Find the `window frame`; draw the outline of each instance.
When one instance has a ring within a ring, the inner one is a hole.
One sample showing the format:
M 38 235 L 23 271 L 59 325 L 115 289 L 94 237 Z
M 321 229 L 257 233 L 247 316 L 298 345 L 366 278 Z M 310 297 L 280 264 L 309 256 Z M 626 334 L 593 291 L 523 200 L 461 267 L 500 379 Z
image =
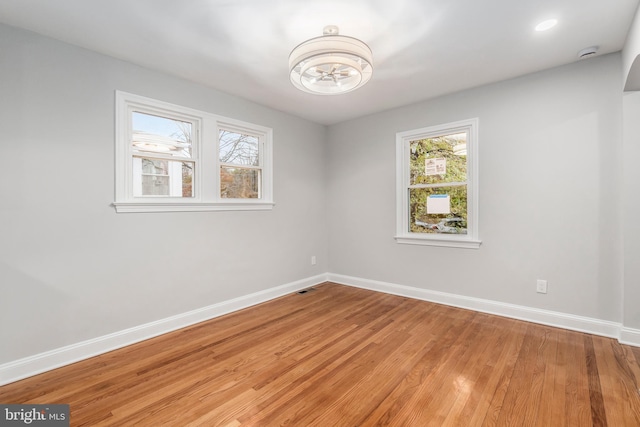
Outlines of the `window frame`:
M 247 165 L 225 162 L 220 161 L 220 148 L 218 148 L 218 156 L 217 154 L 219 172 L 218 177 L 221 178 L 221 170 L 223 167 L 249 170 L 260 170 L 258 192 L 260 200 L 264 194 L 263 183 L 264 167 L 263 162 L 265 154 L 264 144 L 260 143 L 262 135 L 255 130 L 239 126 L 235 124 L 224 122 L 218 122 L 218 136 L 223 129 L 225 131 L 252 136 L 258 139 L 258 166 L 251 165 Z M 222 192 L 222 187 L 220 182 L 219 194 Z M 227 198 L 221 198 L 224 200 L 230 200 Z M 244 200 L 253 200 L 251 199 L 241 199 Z M 217 142 L 220 143 L 220 137 Z
M 396 133 L 396 243 L 403 244 L 464 248 L 476 249 L 480 247 L 478 215 L 478 196 L 479 192 L 478 171 L 478 136 L 479 118 L 474 118 L 432 126 Z M 409 227 L 410 211 L 410 201 L 409 192 L 412 187 L 410 180 L 410 145 L 411 141 L 448 135 L 463 132 L 467 132 L 467 234 L 435 234 L 411 232 Z
M 270 128 L 129 93 L 116 90 L 115 111 L 115 199 L 113 205 L 117 213 L 144 212 L 182 212 L 205 211 L 255 210 L 270 210 L 274 207 L 273 196 L 273 168 L 272 164 L 273 132 Z M 188 122 L 192 123 L 192 151 L 191 158 L 176 157 L 170 160 L 191 162 L 194 164 L 192 197 L 160 196 L 133 196 L 133 157 L 140 157 L 139 153 L 135 153 L 131 145 L 132 131 L 132 115 L 134 111 Z M 243 130 L 258 138 L 261 173 L 261 181 L 260 198 L 221 198 L 220 192 L 219 131 L 221 127 Z

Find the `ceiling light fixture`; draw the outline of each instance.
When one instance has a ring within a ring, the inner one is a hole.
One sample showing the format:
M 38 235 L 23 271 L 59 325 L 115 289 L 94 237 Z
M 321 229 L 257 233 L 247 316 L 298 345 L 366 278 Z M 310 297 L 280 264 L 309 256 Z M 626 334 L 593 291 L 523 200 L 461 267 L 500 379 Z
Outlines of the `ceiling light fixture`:
M 373 70 L 372 51 L 362 40 L 351 37 L 339 35 L 339 30 L 337 26 L 329 25 L 324 28 L 323 35 L 306 41 L 294 48 L 289 56 L 290 79 L 294 86 L 303 91 L 315 94 L 327 95 L 342 94 L 356 89 L 364 85 L 370 80 Z
M 546 31 L 554 27 L 558 22 L 556 19 L 550 19 L 542 22 L 538 24 L 535 28 L 535 30 L 540 32 L 542 31 Z

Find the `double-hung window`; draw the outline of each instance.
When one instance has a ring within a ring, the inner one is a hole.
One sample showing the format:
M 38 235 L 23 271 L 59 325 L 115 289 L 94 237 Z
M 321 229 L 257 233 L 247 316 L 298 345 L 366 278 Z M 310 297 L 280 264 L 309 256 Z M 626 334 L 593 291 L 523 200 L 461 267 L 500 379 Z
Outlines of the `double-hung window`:
M 132 126 L 130 147 L 132 162 L 131 166 L 132 190 L 133 196 L 138 198 L 165 197 L 193 198 L 193 173 L 199 168 L 197 151 L 198 141 L 194 145 L 194 137 L 197 138 L 200 121 L 198 119 L 167 112 L 154 111 L 150 109 L 138 108 L 131 112 L 131 122 Z
M 396 139 L 397 173 L 397 222 L 396 239 L 398 243 L 473 248 L 479 248 L 480 242 L 478 236 L 478 119 L 467 120 L 398 133 Z
M 261 152 L 260 136 L 252 133 L 251 130 L 241 129 L 228 124 L 221 124 L 219 128 L 219 151 L 220 173 L 220 194 L 222 198 L 241 198 L 260 199 L 262 186 L 262 170 L 261 159 L 265 157 Z
M 118 91 L 116 95 L 116 199 L 114 204 L 117 212 L 159 212 L 227 210 L 263 210 L 272 208 L 272 130 L 265 127 Z

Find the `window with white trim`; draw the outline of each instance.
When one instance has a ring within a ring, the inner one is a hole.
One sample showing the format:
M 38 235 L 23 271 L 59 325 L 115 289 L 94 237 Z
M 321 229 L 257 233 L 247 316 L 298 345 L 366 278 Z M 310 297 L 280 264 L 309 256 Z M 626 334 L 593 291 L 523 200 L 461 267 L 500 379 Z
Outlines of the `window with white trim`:
M 116 199 L 114 203 L 117 212 L 159 212 L 233 210 L 264 210 L 272 208 L 272 129 L 123 92 L 116 91 Z
M 193 197 L 193 173 L 197 168 L 197 152 L 194 148 L 194 142 L 193 138 L 199 135 L 195 131 L 199 126 L 199 120 L 166 112 L 160 112 L 151 110 L 141 111 L 133 110 L 131 114 L 131 142 L 130 146 L 132 159 L 132 189 L 134 197 Z M 195 146 L 199 145 L 197 139 Z
M 478 230 L 478 118 L 397 133 L 396 138 L 397 176 L 397 220 L 396 241 L 400 243 L 424 245 L 475 248 L 480 246 Z
M 219 147 L 220 177 L 221 181 L 220 194 L 221 198 L 261 198 L 261 182 L 262 168 L 260 162 L 262 157 L 259 136 L 251 134 L 251 131 L 235 128 L 229 125 L 224 124 L 219 127 Z

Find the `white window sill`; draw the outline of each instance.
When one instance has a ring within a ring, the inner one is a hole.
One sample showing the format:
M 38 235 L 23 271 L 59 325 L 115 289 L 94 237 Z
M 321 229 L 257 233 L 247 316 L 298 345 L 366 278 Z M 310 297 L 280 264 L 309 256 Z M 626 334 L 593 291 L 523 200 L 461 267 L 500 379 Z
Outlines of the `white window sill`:
M 143 213 L 166 212 L 194 212 L 217 211 L 259 211 L 272 210 L 274 202 L 221 202 L 211 203 L 201 202 L 181 203 L 159 202 L 116 202 L 112 204 L 115 208 L 117 213 Z
M 422 245 L 427 246 L 450 247 L 457 248 L 478 249 L 482 242 L 479 240 L 451 238 L 437 236 L 432 237 L 431 234 L 429 237 L 423 236 L 403 235 L 401 236 L 395 236 L 396 242 L 400 244 Z

